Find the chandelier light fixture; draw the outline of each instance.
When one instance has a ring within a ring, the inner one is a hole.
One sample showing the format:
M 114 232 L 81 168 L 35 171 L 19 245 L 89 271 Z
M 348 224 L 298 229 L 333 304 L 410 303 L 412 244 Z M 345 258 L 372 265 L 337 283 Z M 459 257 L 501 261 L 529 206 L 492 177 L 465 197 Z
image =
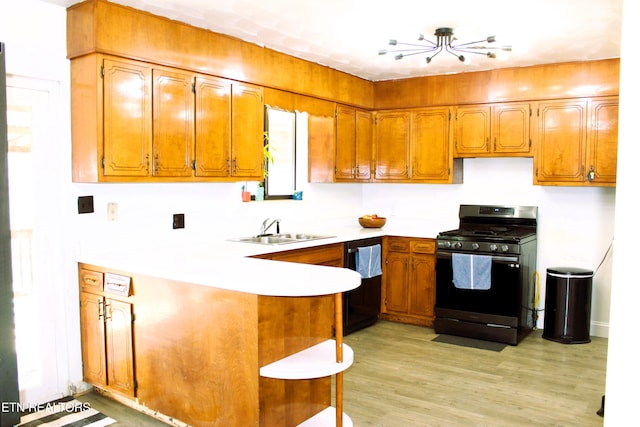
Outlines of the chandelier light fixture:
M 389 53 L 396 53 L 395 59 L 400 60 L 408 56 L 434 53 L 426 57 L 426 63 L 429 64 L 435 56 L 444 50 L 457 57 L 460 62 L 467 62 L 467 58 L 463 54 L 470 53 L 477 54 L 486 56 L 490 58 L 497 58 L 500 52 L 508 52 L 512 50 L 511 46 L 507 45 L 501 46 L 488 46 L 484 43 L 493 43 L 497 40 L 495 36 L 490 36 L 482 40 L 472 42 L 457 44 L 452 44 L 458 40 L 454 37 L 453 28 L 446 27 L 436 28 L 434 35 L 436 36 L 436 42 L 425 39 L 421 33 L 418 38 L 420 44 L 412 43 L 401 43 L 394 39 L 389 40 L 389 46 L 398 46 L 398 49 L 389 50 L 385 49 L 379 50 L 379 55 L 385 55 Z

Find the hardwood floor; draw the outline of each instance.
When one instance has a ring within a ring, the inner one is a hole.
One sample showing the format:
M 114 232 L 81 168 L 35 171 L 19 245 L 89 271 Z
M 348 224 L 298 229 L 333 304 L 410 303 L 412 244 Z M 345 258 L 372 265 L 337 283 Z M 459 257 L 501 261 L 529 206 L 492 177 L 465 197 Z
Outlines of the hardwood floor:
M 500 352 L 490 351 L 432 342 L 437 335 L 430 328 L 380 321 L 373 326 L 346 336 L 345 341 L 355 352 L 354 364 L 344 374 L 344 406 L 355 426 L 395 427 L 480 426 L 495 427 L 540 426 L 587 427 L 603 425 L 603 418 L 597 415 L 605 385 L 607 339 L 595 337 L 587 344 L 561 344 L 541 338 L 541 331 L 535 331 L 516 346 L 508 346 Z M 158 427 L 166 424 L 97 393 L 93 392 L 77 398 L 82 401 L 90 401 L 93 407 L 118 421 L 115 426 Z
M 535 331 L 516 346 L 508 346 L 500 352 L 470 348 L 431 342 L 437 335 L 430 328 L 380 321 L 373 326 L 345 337 L 345 342 L 355 351 L 354 364 L 344 374 L 344 406 L 355 426 L 397 427 L 420 426 L 509 426 L 603 426 L 603 418 L 597 415 L 605 387 L 607 339 L 595 337 L 588 344 L 563 344 L 543 339 L 540 331 Z

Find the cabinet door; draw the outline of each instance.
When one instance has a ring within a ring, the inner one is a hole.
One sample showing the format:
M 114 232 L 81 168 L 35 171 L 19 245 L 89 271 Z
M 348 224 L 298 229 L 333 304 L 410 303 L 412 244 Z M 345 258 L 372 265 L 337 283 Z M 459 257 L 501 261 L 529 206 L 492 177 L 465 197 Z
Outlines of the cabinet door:
M 325 183 L 334 181 L 335 167 L 335 131 L 334 116 L 321 116 L 309 114 L 308 119 L 308 181 L 316 183 L 321 182 Z
M 84 292 L 80 292 L 80 317 L 83 372 L 83 377 L 85 381 L 91 384 L 106 386 L 107 379 L 104 319 L 104 301 L 103 297 L 95 294 Z
M 108 383 L 109 387 L 120 392 L 131 396 L 135 396 L 135 388 L 133 366 L 132 314 L 132 308 L 131 304 L 110 299 L 106 299 L 105 304 L 106 336 L 106 350 L 108 365 Z
M 412 256 L 411 281 L 410 306 L 409 310 L 411 314 L 427 317 L 432 319 L 434 315 L 435 297 L 435 255 L 416 254 Z
M 231 175 L 234 177 L 259 180 L 263 179 L 264 119 L 263 92 L 261 87 L 247 84 L 234 84 L 232 88 L 231 155 Z
M 150 175 L 150 158 L 152 142 L 152 75 L 151 70 L 148 66 L 134 61 L 105 59 L 103 71 L 103 96 L 104 152 L 103 164 L 105 176 L 120 176 L 143 177 Z
M 616 182 L 617 164 L 618 128 L 618 98 L 610 98 L 602 100 L 593 100 L 591 106 L 591 121 L 588 144 L 589 154 L 588 170 L 593 172 L 593 178 L 589 180 L 594 183 L 608 183 L 612 184 Z
M 339 105 L 336 108 L 336 143 L 335 166 L 335 177 L 336 181 L 351 180 L 355 178 L 356 156 L 356 113 L 354 108 Z
M 409 309 L 409 254 L 397 252 L 388 252 L 385 262 L 386 269 L 385 274 L 385 294 L 384 305 L 385 311 L 390 312 L 407 313 Z
M 490 151 L 489 139 L 490 131 L 490 118 L 491 110 L 489 106 L 462 106 L 457 108 L 456 112 L 455 131 L 455 142 L 454 157 L 472 157 L 478 155 L 487 155 Z
M 367 181 L 371 179 L 372 134 L 373 124 L 372 113 L 345 106 L 336 106 L 336 143 L 335 176 L 336 181 Z
M 450 149 L 450 108 L 434 108 L 412 112 L 411 161 L 411 180 L 420 180 L 444 182 L 449 182 L 451 162 Z
M 409 177 L 409 152 L 410 130 L 410 112 L 397 112 L 389 111 L 377 113 L 375 124 L 375 167 L 374 171 L 376 180 L 407 180 Z
M 192 74 L 171 70 L 159 70 L 153 69 L 153 176 L 178 177 L 192 177 L 192 165 L 194 138 L 194 97 L 193 90 L 194 78 Z
M 222 79 L 197 77 L 196 82 L 195 129 L 195 176 L 210 177 L 226 177 L 230 175 L 231 114 L 231 83 Z
M 492 105 L 491 132 L 493 153 L 497 155 L 527 155 L 531 154 L 530 124 L 530 115 L 531 109 L 529 103 L 506 103 Z
M 587 116 L 587 101 L 581 100 L 546 101 L 539 104 L 538 113 L 538 137 L 535 161 L 535 176 L 536 182 L 580 183 L 584 181 L 585 172 L 584 168 L 586 157 Z
M 359 181 L 367 181 L 371 179 L 371 161 L 373 146 L 373 116 L 369 111 L 356 110 L 355 117 L 355 179 Z

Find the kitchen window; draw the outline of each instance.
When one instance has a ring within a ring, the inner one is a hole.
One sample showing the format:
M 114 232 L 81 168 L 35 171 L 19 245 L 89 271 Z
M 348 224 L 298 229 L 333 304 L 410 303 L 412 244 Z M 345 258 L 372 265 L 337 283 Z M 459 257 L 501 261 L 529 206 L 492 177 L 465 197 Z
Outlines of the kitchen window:
M 265 198 L 269 199 L 286 198 L 291 198 L 296 189 L 296 113 L 269 107 L 266 107 L 265 120 Z

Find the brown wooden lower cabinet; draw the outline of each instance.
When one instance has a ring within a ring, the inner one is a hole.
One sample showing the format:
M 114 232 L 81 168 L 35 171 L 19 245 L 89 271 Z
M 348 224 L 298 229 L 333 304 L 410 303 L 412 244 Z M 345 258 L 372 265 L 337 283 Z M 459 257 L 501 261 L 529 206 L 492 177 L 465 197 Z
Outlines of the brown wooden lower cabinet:
M 125 296 L 124 301 L 105 296 L 101 288 L 104 273 L 85 269 L 80 269 L 80 276 L 81 291 L 80 296 L 80 310 L 83 375 L 85 381 L 127 396 L 135 396 L 134 356 L 133 351 L 133 312 L 132 305 Z M 94 283 L 93 289 L 88 288 L 87 283 Z
M 435 253 L 436 243 L 434 239 L 386 236 L 383 241 L 383 280 L 381 318 L 388 320 L 427 326 L 433 326 L 435 299 Z

